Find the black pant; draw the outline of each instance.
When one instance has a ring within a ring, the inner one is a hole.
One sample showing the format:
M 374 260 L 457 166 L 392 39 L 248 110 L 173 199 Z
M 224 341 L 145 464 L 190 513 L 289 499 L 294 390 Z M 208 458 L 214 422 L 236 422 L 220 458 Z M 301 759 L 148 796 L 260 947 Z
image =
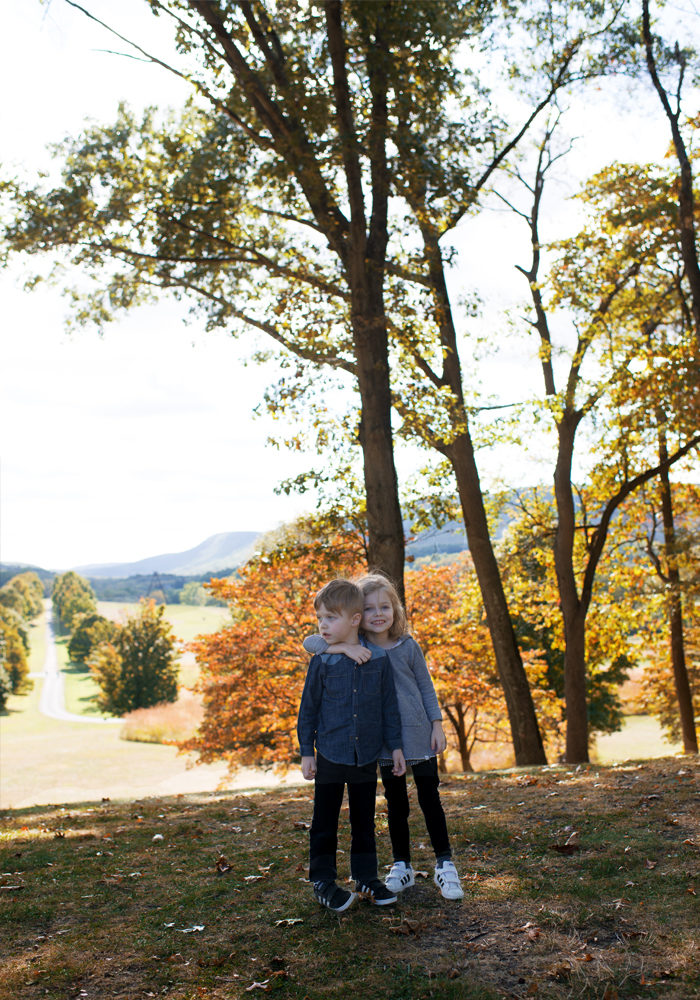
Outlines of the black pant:
M 427 830 L 436 858 L 440 860 L 451 858 L 451 850 L 445 815 L 439 793 L 439 777 L 436 758 L 431 758 L 411 766 L 419 804 L 424 815 Z M 391 765 L 381 765 L 381 773 L 388 813 L 388 823 L 394 861 L 403 861 L 410 864 L 410 834 L 408 821 L 410 810 L 406 780 L 406 776 L 399 777 L 393 776 Z
M 350 866 L 352 877 L 358 881 L 370 881 L 377 878 L 377 859 L 374 826 L 376 787 L 376 777 L 372 780 L 360 780 L 332 781 L 320 780 L 317 773 L 314 796 L 314 807 L 310 835 L 310 859 L 309 878 L 312 883 L 323 881 L 334 881 L 337 876 L 337 851 L 339 815 L 343 799 L 345 785 L 347 782 L 351 833 Z

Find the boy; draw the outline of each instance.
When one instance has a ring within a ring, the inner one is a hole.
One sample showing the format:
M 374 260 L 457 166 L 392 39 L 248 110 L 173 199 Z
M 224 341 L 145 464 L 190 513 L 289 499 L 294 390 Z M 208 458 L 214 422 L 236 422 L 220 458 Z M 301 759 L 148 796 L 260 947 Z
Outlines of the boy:
M 407 770 L 401 746 L 401 726 L 391 666 L 386 655 L 373 651 L 372 658 L 360 665 L 340 652 L 315 655 L 310 662 L 300 705 L 297 728 L 300 747 L 302 775 L 307 780 L 315 779 L 314 808 L 310 836 L 310 877 L 317 901 L 338 914 L 348 908 L 359 894 L 379 905 L 394 903 L 397 898 L 378 878 L 374 824 L 376 785 L 376 762 L 384 743 L 392 751 L 393 773 L 398 777 Z M 333 580 L 320 590 L 314 601 L 321 635 L 328 644 L 356 643 L 365 599 L 357 586 L 346 580 Z M 335 884 L 338 820 L 346 783 L 348 791 L 351 831 L 350 872 L 356 883 L 354 894 Z

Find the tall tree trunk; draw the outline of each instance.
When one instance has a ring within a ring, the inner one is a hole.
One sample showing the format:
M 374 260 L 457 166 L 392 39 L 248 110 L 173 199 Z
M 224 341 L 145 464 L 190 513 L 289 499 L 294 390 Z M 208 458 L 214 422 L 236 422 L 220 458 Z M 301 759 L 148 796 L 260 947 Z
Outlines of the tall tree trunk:
M 588 762 L 588 732 L 585 647 L 585 627 L 588 604 L 582 603 L 578 593 L 574 564 L 575 509 L 571 479 L 575 434 L 581 418 L 579 412 L 565 413 L 558 423 L 558 450 L 554 478 L 554 486 L 557 511 L 557 526 L 554 544 L 554 557 L 565 637 L 564 671 L 565 675 L 564 683 L 567 727 L 566 740 L 566 759 L 568 763 Z
M 671 658 L 680 719 L 684 753 L 699 753 L 692 698 L 686 665 L 685 654 L 681 583 L 676 548 L 675 524 L 668 466 L 664 464 L 668 459 L 667 443 L 664 431 L 660 428 L 659 437 L 659 459 L 662 470 L 660 474 L 660 489 L 664 535 L 664 548 L 667 567 L 668 606 Z
M 514 747 L 516 763 L 521 766 L 547 763 L 531 694 L 511 620 L 506 597 L 491 540 L 471 438 L 467 432 L 459 435 L 446 451 L 455 473 L 468 544 L 481 592 L 501 683 L 504 692 Z
M 403 601 L 404 595 L 404 582 L 405 541 L 394 458 L 391 422 L 391 397 L 386 329 L 383 313 L 369 310 L 370 316 L 353 315 L 353 329 L 356 351 L 358 384 L 361 398 L 360 442 L 363 454 L 364 479 L 367 503 L 368 541 L 368 556 L 371 569 L 381 570 L 393 580 Z
M 437 229 L 429 223 L 424 203 L 425 191 L 412 191 L 413 208 L 420 225 L 424 243 L 424 253 L 429 272 L 435 320 L 440 332 L 443 369 L 439 375 L 426 366 L 428 376 L 437 387 L 450 389 L 450 425 L 458 429 L 448 442 L 426 430 L 426 440 L 448 459 L 454 471 L 467 538 L 483 600 L 501 684 L 504 692 L 517 765 L 546 764 L 546 757 L 532 698 L 517 642 L 488 526 L 462 385 L 462 372 L 456 332 Z

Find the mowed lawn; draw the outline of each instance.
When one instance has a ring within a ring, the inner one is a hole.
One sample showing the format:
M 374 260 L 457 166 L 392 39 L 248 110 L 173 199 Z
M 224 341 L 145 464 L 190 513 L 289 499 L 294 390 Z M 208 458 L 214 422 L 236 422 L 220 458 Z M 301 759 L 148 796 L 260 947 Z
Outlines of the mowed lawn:
M 129 799 L 144 796 L 212 791 L 220 787 L 265 787 L 277 781 L 277 776 L 245 769 L 230 783 L 224 765 L 194 765 L 194 758 L 178 754 L 177 747 L 120 740 L 120 723 L 66 722 L 47 718 L 39 712 L 43 665 L 46 648 L 46 629 L 42 618 L 31 626 L 30 670 L 34 676 L 34 688 L 28 695 L 10 697 L 7 713 L 0 720 L 0 808 L 15 809 L 33 805 L 109 799 Z M 185 641 L 218 627 L 227 617 L 228 609 L 169 606 L 167 612 L 177 636 Z M 88 673 L 70 670 L 65 674 L 67 709 L 90 719 L 100 718 L 89 698 L 95 689 Z M 135 606 L 111 605 L 99 609 L 116 617 L 134 610 Z M 60 638 L 57 647 L 59 662 L 66 667 L 68 660 L 65 640 Z

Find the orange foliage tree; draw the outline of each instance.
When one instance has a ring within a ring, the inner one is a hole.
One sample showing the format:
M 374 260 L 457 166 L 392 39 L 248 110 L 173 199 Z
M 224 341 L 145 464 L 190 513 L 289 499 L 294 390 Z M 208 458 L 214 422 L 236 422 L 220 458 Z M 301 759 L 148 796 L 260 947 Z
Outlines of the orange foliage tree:
M 181 749 L 198 753 L 199 763 L 225 759 L 231 770 L 240 765 L 261 766 L 290 763 L 297 757 L 296 718 L 309 658 L 302 648 L 302 640 L 317 629 L 312 597 L 328 580 L 338 576 L 354 576 L 366 570 L 362 537 L 355 534 L 340 534 L 319 538 L 301 523 L 274 540 L 274 547 L 256 554 L 232 579 L 213 580 L 208 586 L 215 597 L 231 605 L 232 622 L 218 632 L 197 638 L 192 645 L 201 671 L 195 690 L 203 696 L 204 718 L 195 736 L 179 745 Z
M 466 556 L 444 566 L 425 565 L 406 575 L 407 611 L 413 635 L 425 654 L 447 725 L 448 743 L 458 751 L 463 771 L 472 771 L 471 755 L 477 743 L 510 742 L 507 713 L 476 577 Z

